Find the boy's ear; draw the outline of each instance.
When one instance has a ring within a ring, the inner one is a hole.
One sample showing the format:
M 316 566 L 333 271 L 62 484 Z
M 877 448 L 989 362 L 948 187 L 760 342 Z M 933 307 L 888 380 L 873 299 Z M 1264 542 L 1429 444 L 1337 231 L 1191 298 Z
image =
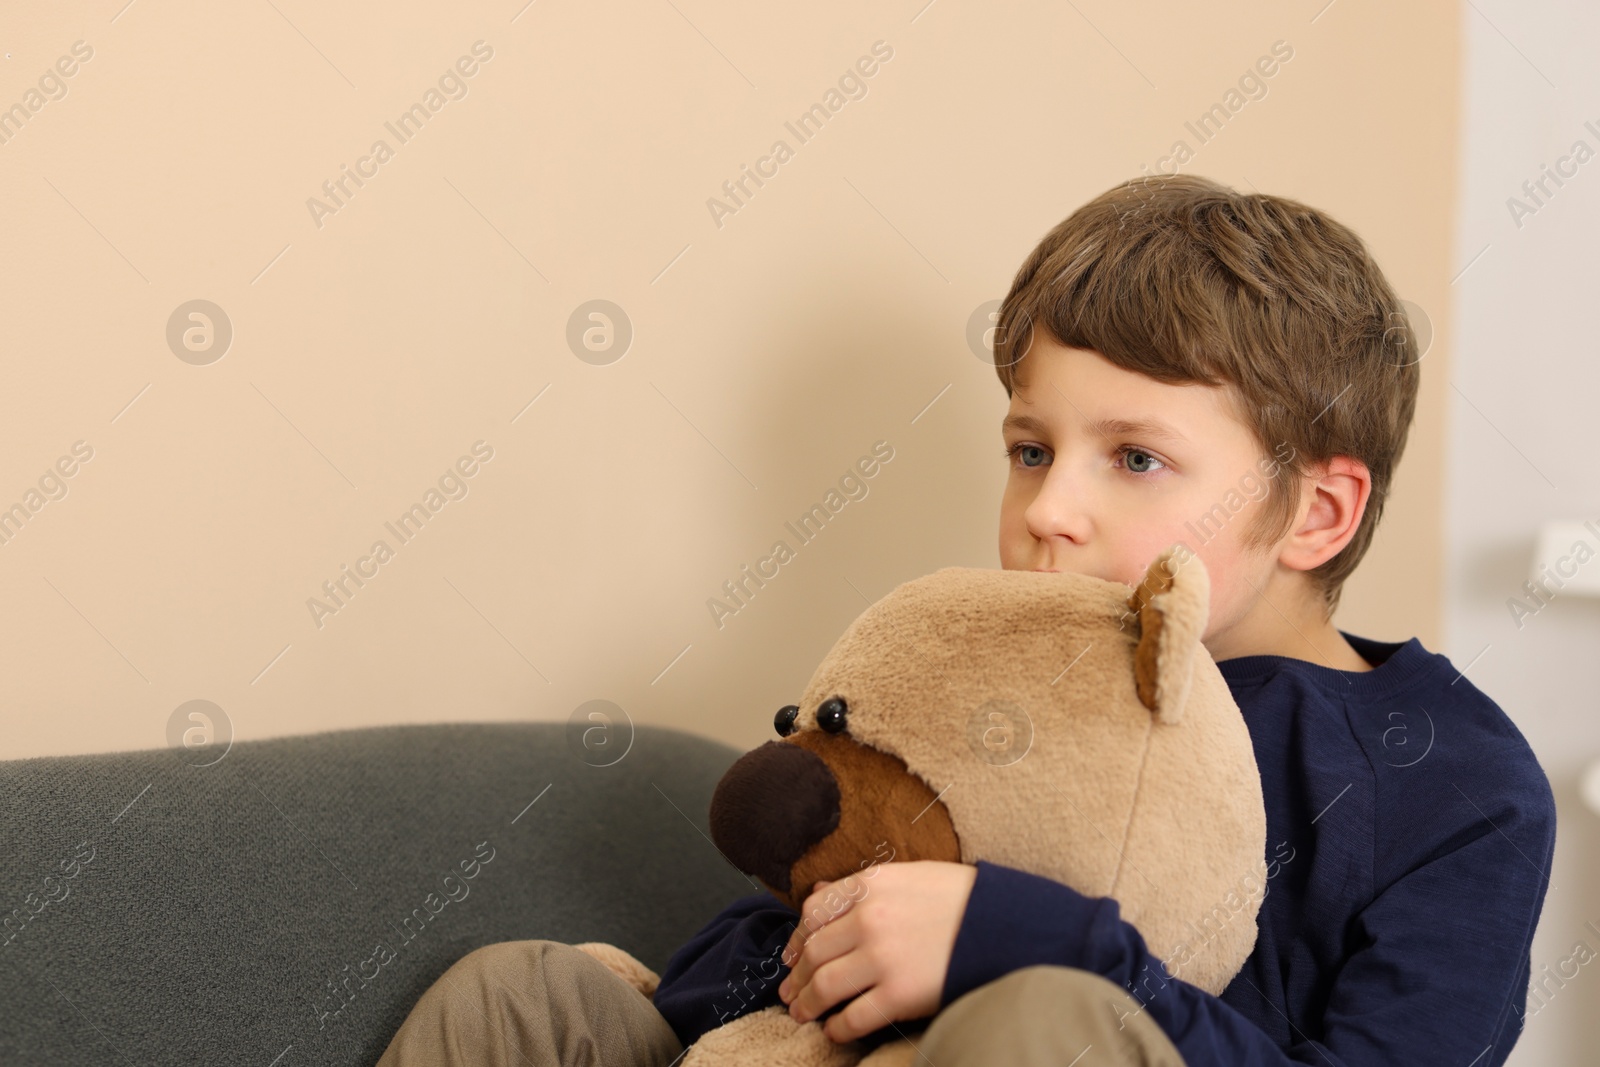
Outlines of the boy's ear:
M 1199 558 L 1180 543 L 1165 549 L 1150 565 L 1146 574 L 1127 599 L 1127 609 L 1137 613 L 1140 635 L 1135 652 L 1135 680 L 1139 701 L 1152 711 L 1157 722 L 1169 724 L 1179 722 L 1190 688 L 1194 663 L 1208 617 L 1210 579 Z

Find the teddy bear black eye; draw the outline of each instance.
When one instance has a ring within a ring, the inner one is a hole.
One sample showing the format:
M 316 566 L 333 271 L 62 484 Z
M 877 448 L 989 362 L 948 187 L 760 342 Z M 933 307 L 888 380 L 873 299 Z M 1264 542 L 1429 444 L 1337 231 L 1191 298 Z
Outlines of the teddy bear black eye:
M 842 732 L 846 729 L 848 708 L 845 700 L 840 697 L 833 697 L 821 704 L 817 713 L 817 719 L 819 727 L 828 733 L 835 734 Z
M 800 708 L 796 705 L 785 705 L 777 712 L 774 719 L 774 726 L 779 736 L 786 737 L 793 731 L 795 722 Z

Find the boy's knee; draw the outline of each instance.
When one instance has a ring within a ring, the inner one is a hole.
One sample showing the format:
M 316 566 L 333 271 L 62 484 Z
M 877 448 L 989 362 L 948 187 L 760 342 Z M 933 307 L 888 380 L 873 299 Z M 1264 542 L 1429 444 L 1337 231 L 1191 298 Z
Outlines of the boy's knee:
M 535 993 L 553 996 L 583 992 L 590 995 L 616 991 L 623 984 L 606 967 L 587 953 L 569 944 L 545 939 L 530 939 L 487 944 L 473 950 L 455 962 L 446 974 L 451 980 L 506 994 L 525 995 Z
M 505 941 L 486 944 L 474 949 L 459 959 L 452 965 L 452 969 L 459 968 L 465 971 L 493 971 L 513 967 L 525 966 L 531 961 L 542 961 L 547 957 L 559 955 L 562 949 L 571 948 L 559 942 L 539 939 L 516 941 Z
M 476 986 L 482 984 L 484 980 L 499 977 L 509 970 L 517 969 L 524 965 L 529 952 L 528 942 L 499 942 L 484 945 L 472 950 L 452 963 L 441 978 L 453 984 L 468 982 Z
M 998 991 L 998 995 L 1015 1003 L 1020 1018 L 1027 1018 L 1031 1012 L 1059 1012 L 1067 1005 L 1086 1031 L 1107 1030 L 1123 1031 L 1137 1019 L 1143 1024 L 1156 1025 L 1144 1012 L 1145 1005 L 1127 989 L 1092 971 L 1066 966 L 1036 965 L 1012 972 L 998 981 L 1007 984 Z
M 640 1063 L 666 1066 L 683 1052 L 672 1030 L 647 999 L 587 952 L 562 942 L 537 939 L 486 944 L 457 959 L 424 993 L 380 1060 L 380 1067 L 481 1067 L 492 1065 Z
M 1033 1017 L 1041 1011 L 1050 1014 L 1068 1004 L 1088 1009 L 1099 1008 L 1112 1018 L 1127 996 L 1125 991 L 1101 975 L 1078 968 L 1050 965 L 1035 965 L 1013 971 L 966 994 L 985 1002 L 985 1014 L 1006 1013 L 1021 1019 Z
M 1019 969 L 964 994 L 943 1010 L 930 1027 L 922 1051 L 943 1067 L 947 1057 L 953 1065 L 987 1062 L 994 1057 L 1021 1064 L 1056 1062 L 1054 1057 L 1065 1055 L 1068 1060 L 1088 1046 L 1096 1047 L 1106 1063 L 1182 1065 L 1182 1059 L 1140 1002 L 1121 986 L 1096 973 L 1073 967 L 1038 965 Z

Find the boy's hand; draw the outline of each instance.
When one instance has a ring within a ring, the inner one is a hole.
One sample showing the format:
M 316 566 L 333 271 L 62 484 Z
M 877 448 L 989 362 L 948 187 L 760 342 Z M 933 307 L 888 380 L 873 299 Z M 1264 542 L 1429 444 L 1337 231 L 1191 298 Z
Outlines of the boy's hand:
M 856 998 L 824 1024 L 824 1034 L 836 1043 L 848 1042 L 895 1021 L 923 1018 L 937 1012 L 953 947 L 977 872 L 975 866 L 942 861 L 910 861 L 879 864 L 833 883 L 818 883 L 804 902 L 799 923 L 781 956 L 793 968 L 778 990 L 796 1022 L 810 1021 L 845 999 Z

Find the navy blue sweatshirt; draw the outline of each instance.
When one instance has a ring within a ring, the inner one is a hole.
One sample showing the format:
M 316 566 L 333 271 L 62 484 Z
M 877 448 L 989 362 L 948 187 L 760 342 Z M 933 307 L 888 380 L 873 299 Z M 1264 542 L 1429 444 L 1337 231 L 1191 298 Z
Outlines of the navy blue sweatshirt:
M 1383 643 L 1343 634 L 1374 670 L 1350 673 L 1275 654 L 1243 656 L 1218 663 L 1251 733 L 1267 815 L 1267 881 L 1253 954 L 1219 998 L 1170 975 L 1110 898 L 1093 898 L 1046 878 L 980 860 L 946 974 L 941 1004 L 1016 969 L 1037 963 L 1093 970 L 1125 988 L 1170 1038 L 1190 1067 L 1312 1064 L 1327 1067 L 1405 1063 L 1503 1064 L 1520 1033 L 1529 979 L 1531 939 L 1545 898 L 1557 827 L 1554 800 L 1546 775 L 1513 721 L 1447 661 L 1417 641 Z M 653 1000 L 684 1044 L 746 1012 L 781 1002 L 775 990 L 788 971 L 778 957 L 799 916 L 767 892 L 735 901 L 672 957 Z M 869 1048 L 927 1023 L 920 1020 L 883 1027 L 862 1041 Z

